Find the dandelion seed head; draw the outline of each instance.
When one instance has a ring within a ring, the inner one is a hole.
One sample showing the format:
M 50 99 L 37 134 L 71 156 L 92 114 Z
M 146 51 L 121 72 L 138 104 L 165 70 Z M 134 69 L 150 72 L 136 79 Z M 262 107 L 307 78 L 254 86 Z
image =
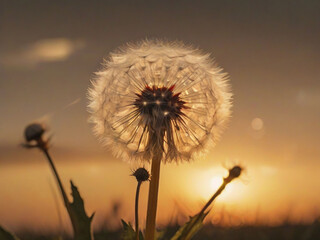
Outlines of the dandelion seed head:
M 154 153 L 154 146 L 156 145 L 161 148 L 164 162 L 190 160 L 196 153 L 200 153 L 216 143 L 230 115 L 231 99 L 232 95 L 229 88 L 227 74 L 213 62 L 209 55 L 179 43 L 168 43 L 157 41 L 146 41 L 136 45 L 130 45 L 110 55 L 109 59 L 104 61 L 102 68 L 96 75 L 88 92 L 89 101 L 90 120 L 93 124 L 95 134 L 108 146 L 113 150 L 116 156 L 126 159 L 132 160 L 150 161 Z

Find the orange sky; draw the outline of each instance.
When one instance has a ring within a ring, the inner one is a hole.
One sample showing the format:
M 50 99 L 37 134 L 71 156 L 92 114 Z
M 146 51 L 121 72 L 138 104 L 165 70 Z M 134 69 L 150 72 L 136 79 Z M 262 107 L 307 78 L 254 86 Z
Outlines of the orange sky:
M 227 159 L 218 154 L 210 153 L 208 156 L 195 162 L 178 165 L 169 164 L 162 166 L 158 216 L 159 224 L 165 224 L 179 215 L 180 222 L 186 220 L 183 216 L 195 214 L 218 187 L 227 172 L 226 168 L 234 163 L 239 163 L 245 166 L 246 170 L 241 178 L 231 183 L 218 199 L 213 208 L 215 212 L 210 214 L 207 220 L 226 225 L 251 224 L 278 224 L 287 219 L 294 222 L 311 222 L 319 213 L 320 196 L 318 187 L 319 179 L 318 173 L 319 165 L 308 166 L 303 164 L 289 167 L 282 163 L 267 163 L 262 159 Z M 57 212 L 57 195 L 60 211 L 63 216 L 63 225 L 68 227 L 68 220 L 53 178 L 46 160 L 38 150 L 30 150 L 20 149 L 26 157 L 23 163 L 5 163 L 0 170 L 0 186 L 2 194 L 0 199 L 1 213 L 0 222 L 12 229 L 26 228 L 37 229 L 59 229 L 59 216 Z M 114 202 L 120 202 L 119 216 L 112 220 L 111 226 L 118 226 L 120 217 L 129 220 L 133 220 L 133 209 L 136 180 L 130 176 L 132 170 L 136 165 L 118 161 L 106 161 L 100 157 L 91 160 L 86 157 L 70 160 L 68 154 L 55 152 L 53 147 L 53 155 L 58 159 L 57 166 L 67 188 L 68 184 L 67 179 L 70 178 L 76 183 L 85 199 L 87 209 L 89 213 L 96 211 L 94 226 L 98 227 L 105 222 L 110 214 Z M 147 183 L 142 188 L 140 211 L 141 216 L 145 215 L 147 200 Z
M 48 124 L 53 135 L 52 152 L 66 186 L 69 178 L 74 180 L 84 197 L 89 211 L 97 211 L 93 226 L 97 227 L 108 215 L 113 202 L 121 200 L 122 204 L 116 223 L 122 218 L 132 221 L 135 181 L 130 175 L 132 168 L 137 167 L 113 158 L 109 152 L 101 147 L 92 134 L 88 120 L 86 93 L 92 73 L 97 70 L 102 59 L 106 54 L 122 44 L 148 38 L 162 38 L 172 40 L 180 40 L 212 53 L 216 60 L 230 75 L 234 99 L 233 115 L 228 128 L 217 145 L 207 156 L 194 162 L 178 165 L 167 165 L 162 168 L 158 219 L 160 223 L 166 223 L 180 210 L 185 214 L 194 214 L 201 208 L 201 204 L 212 194 L 220 179 L 226 175 L 225 165 L 230 167 L 234 163 L 243 164 L 248 171 L 228 188 L 217 201 L 208 219 L 217 222 L 221 219 L 224 224 L 257 223 L 277 224 L 287 218 L 296 221 L 311 221 L 319 214 L 320 198 L 320 147 L 320 114 L 320 61 L 319 50 L 320 34 L 319 3 L 315 1 L 305 3 L 298 1 L 275 1 L 261 2 L 255 1 L 227 2 L 223 1 L 175 2 L 168 7 L 169 2 L 132 4 L 125 1 L 96 2 L 91 5 L 69 1 L 14 2 L 1 3 L 0 29 L 0 224 L 11 229 L 32 228 L 58 228 L 59 224 L 54 195 L 52 189 L 56 189 L 50 170 L 41 153 L 36 150 L 25 150 L 18 146 L 23 140 L 23 132 L 25 125 L 32 121 L 41 120 Z M 141 214 L 145 214 L 147 183 L 142 186 Z M 69 223 L 59 199 L 64 226 Z

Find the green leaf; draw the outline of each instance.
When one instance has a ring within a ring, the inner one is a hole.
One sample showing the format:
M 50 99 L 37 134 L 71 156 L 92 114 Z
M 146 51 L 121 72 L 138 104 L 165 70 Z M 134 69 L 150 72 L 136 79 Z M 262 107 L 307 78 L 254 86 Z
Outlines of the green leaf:
M 205 217 L 206 217 L 208 213 L 200 213 L 200 215 L 198 214 L 192 217 L 190 217 L 189 221 L 186 223 L 181 227 L 179 229 L 176 233 L 171 239 L 172 240 L 189 240 L 201 229 L 203 225 L 203 221 Z
M 136 233 L 131 224 L 130 223 L 126 223 L 125 221 L 121 219 L 121 220 L 123 227 L 122 239 L 125 240 L 136 240 Z M 144 240 L 144 239 L 143 235 L 141 231 L 139 231 L 139 240 Z

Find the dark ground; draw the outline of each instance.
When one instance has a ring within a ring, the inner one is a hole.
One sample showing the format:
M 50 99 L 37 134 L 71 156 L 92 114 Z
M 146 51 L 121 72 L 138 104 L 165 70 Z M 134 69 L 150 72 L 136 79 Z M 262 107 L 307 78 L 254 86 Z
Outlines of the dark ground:
M 319 220 L 310 225 L 294 224 L 284 224 L 280 226 L 252 226 L 226 227 L 220 227 L 209 224 L 204 226 L 193 239 L 196 240 L 204 240 L 208 239 L 223 240 L 294 240 L 320 240 L 320 222 Z M 46 234 L 21 232 L 16 235 L 22 240 L 56 240 L 61 239 L 68 240 L 72 238 L 66 236 L 60 238 L 54 234 Z M 104 229 L 94 233 L 95 240 L 121 240 L 121 229 L 113 231 Z M 179 227 L 176 224 L 175 226 L 168 226 L 162 239 L 169 239 Z

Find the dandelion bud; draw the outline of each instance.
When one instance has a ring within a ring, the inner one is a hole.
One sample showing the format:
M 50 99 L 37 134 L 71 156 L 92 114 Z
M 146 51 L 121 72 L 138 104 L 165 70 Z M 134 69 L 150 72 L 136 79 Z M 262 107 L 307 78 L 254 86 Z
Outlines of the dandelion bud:
M 150 179 L 150 175 L 148 171 L 144 168 L 138 168 L 137 171 L 136 169 L 132 175 L 133 176 L 135 176 L 138 182 L 141 182 L 146 181 Z
M 233 168 L 229 170 L 229 175 L 233 177 L 234 178 L 236 178 L 240 176 L 242 169 L 240 166 L 234 166 Z
M 36 123 L 35 123 L 28 125 L 25 129 L 25 138 L 27 142 L 33 141 L 33 140 L 37 141 L 41 138 L 45 131 L 44 127 L 40 124 Z
M 229 176 L 226 178 L 225 179 L 226 182 L 230 182 L 234 179 L 239 177 L 240 176 L 243 169 L 244 168 L 242 168 L 239 166 L 235 166 L 229 170 Z

